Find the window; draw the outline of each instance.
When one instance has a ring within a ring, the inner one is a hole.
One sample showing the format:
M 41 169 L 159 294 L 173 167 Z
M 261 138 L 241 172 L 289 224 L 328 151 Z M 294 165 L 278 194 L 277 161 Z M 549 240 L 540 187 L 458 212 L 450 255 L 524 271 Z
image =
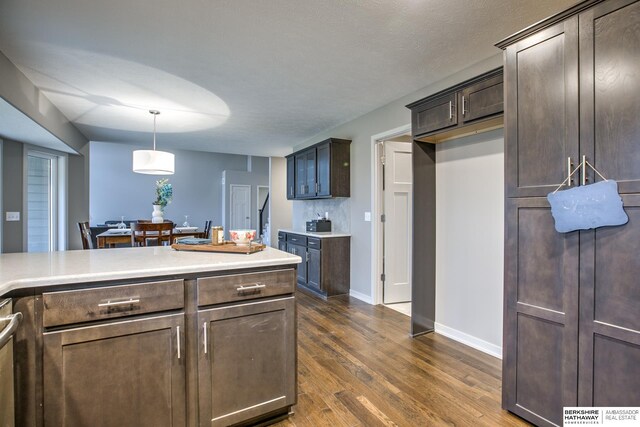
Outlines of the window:
M 29 150 L 27 160 L 27 252 L 43 252 L 58 250 L 58 156 Z

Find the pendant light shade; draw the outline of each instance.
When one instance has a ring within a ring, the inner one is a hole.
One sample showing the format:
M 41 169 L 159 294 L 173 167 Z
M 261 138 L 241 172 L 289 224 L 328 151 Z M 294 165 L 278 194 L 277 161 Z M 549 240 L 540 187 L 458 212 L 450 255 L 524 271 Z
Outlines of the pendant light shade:
M 156 150 L 156 117 L 161 112 L 154 110 L 149 111 L 154 117 L 153 146 L 153 150 L 137 150 L 133 151 L 133 172 L 142 174 L 161 175 L 172 175 L 175 171 L 175 161 L 174 154 L 167 152 Z

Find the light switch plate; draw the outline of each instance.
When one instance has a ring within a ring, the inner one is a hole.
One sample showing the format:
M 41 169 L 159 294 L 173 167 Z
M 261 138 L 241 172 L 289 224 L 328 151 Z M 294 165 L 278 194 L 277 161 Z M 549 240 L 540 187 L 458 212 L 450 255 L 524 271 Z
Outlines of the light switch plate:
M 371 220 L 371 212 L 365 212 L 364 215 L 364 219 L 366 222 L 370 222 Z
M 6 212 L 6 221 L 20 221 L 20 212 Z

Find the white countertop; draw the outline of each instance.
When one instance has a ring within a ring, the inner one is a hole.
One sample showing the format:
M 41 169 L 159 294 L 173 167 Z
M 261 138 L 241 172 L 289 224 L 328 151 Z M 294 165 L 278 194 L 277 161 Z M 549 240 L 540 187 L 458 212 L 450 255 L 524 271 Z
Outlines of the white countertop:
M 65 251 L 42 253 L 17 253 L 0 255 L 0 297 L 12 290 L 56 285 L 169 275 L 263 267 L 280 265 L 295 264 L 302 262 L 301 257 L 268 247 L 263 251 L 252 254 L 240 254 L 176 251 L 169 247 L 143 247 L 141 248 L 127 248 Z
M 330 231 L 332 232 L 310 232 L 298 230 L 284 229 L 279 229 L 279 231 L 307 236 L 321 238 L 345 237 L 349 237 L 352 236 L 348 233 L 336 232 Z

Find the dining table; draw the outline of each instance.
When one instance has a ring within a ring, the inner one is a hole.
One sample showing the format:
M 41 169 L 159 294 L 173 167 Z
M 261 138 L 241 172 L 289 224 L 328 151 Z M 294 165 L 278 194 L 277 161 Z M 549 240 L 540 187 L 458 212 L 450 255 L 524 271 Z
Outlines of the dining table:
M 119 244 L 131 244 L 131 229 L 129 228 L 123 229 L 113 228 L 96 235 L 97 245 L 98 249 L 115 247 Z M 198 228 L 195 229 L 191 227 L 187 228 L 177 227 L 173 229 L 173 237 L 176 238 L 187 237 L 204 238 L 204 231 Z

